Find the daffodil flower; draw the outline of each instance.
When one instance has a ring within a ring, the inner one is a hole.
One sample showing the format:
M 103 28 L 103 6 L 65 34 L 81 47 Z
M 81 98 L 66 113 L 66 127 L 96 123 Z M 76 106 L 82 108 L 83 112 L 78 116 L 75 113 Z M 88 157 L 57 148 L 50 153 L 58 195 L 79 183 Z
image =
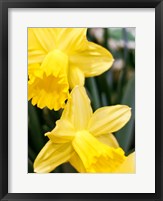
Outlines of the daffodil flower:
M 36 105 L 40 108 L 48 107 L 50 109 L 58 110 L 65 107 L 65 101 L 69 96 L 69 90 L 73 88 L 74 86 L 79 85 L 84 86 L 85 77 L 89 77 L 96 76 L 101 74 L 110 68 L 113 62 L 113 58 L 110 52 L 101 46 L 87 40 L 86 36 L 87 28 L 28 28 L 28 73 L 29 77 L 28 88 L 28 100 L 32 99 L 32 104 Z
M 125 172 L 129 173 L 134 172 L 134 153 L 126 157 L 124 152 L 119 146 L 117 141 L 112 133 L 120 129 L 129 121 L 131 114 L 130 107 L 123 105 L 119 105 L 104 107 L 98 109 L 93 113 L 90 105 L 90 101 L 88 97 L 84 88 L 85 87 L 77 86 L 72 90 L 70 97 L 62 114 L 61 119 L 56 122 L 56 127 L 52 131 L 45 134 L 50 139 L 40 152 L 35 160 L 34 165 L 34 171 L 40 173 L 45 173 L 50 172 L 54 169 L 61 164 L 66 162 L 70 162 L 73 167 L 79 172 L 107 172 L 111 173 L 116 172 Z

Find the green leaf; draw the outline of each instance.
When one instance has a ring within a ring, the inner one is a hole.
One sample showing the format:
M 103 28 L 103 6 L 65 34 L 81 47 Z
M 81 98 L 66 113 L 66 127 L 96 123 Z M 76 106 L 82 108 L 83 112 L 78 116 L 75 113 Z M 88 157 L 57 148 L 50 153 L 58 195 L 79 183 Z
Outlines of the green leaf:
M 28 157 L 28 173 L 34 173 L 33 168 L 33 163 Z
M 28 156 L 30 159 L 30 160 L 34 162 L 35 158 L 36 158 L 36 154 L 32 149 L 29 144 L 28 147 Z
M 35 152 L 38 153 L 44 145 L 45 144 L 44 137 L 44 133 L 42 131 L 39 119 L 36 108 L 32 106 L 30 102 L 29 101 L 28 108 L 28 127 L 29 129 L 28 142 L 32 147 Z
M 99 93 L 98 88 L 96 81 L 94 77 L 90 77 L 92 78 L 87 78 L 87 82 L 86 86 L 87 85 L 92 98 L 91 102 L 92 104 L 93 109 L 95 110 L 99 108 L 101 106 Z
M 108 80 L 110 74 L 111 74 L 110 70 L 109 72 L 106 72 L 101 75 L 96 77 L 98 85 L 99 90 L 100 88 L 99 93 L 101 97 L 102 106 L 112 105 L 110 104 L 112 104 L 111 95 L 112 91 L 110 85 L 112 85 L 108 82 L 109 78 Z
M 126 152 L 127 152 L 131 151 L 129 150 L 134 148 L 133 146 L 135 139 L 135 127 L 134 129 L 135 121 L 135 76 L 133 76 L 128 82 L 125 89 L 124 94 L 121 101 L 121 104 L 127 105 L 132 108 L 131 113 L 132 111 L 132 115 L 130 121 L 119 131 L 115 134 L 116 137 L 120 145 L 124 150 Z
M 49 131 L 50 131 L 55 127 L 55 123 L 59 118 L 60 120 L 61 112 L 62 110 L 57 111 L 49 110 L 48 108 L 44 108 L 42 111 L 43 116 L 43 120 L 45 124 L 49 127 Z
M 73 167 L 73 165 L 72 167 L 70 163 L 65 163 L 61 165 L 62 168 L 64 173 L 77 173 L 77 172 Z

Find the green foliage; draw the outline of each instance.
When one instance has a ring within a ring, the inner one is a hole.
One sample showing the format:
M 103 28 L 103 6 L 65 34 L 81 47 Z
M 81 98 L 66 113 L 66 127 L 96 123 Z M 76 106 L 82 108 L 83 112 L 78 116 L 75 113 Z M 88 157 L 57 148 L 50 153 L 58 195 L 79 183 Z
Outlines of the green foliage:
M 120 130 L 116 133 L 116 137 L 119 142 L 121 147 L 123 148 L 126 153 L 128 153 L 134 148 L 135 136 L 135 126 L 134 128 L 135 122 L 135 76 L 133 76 L 127 83 L 121 100 L 121 104 L 124 104 L 130 106 L 132 110 L 132 115 L 130 121 Z

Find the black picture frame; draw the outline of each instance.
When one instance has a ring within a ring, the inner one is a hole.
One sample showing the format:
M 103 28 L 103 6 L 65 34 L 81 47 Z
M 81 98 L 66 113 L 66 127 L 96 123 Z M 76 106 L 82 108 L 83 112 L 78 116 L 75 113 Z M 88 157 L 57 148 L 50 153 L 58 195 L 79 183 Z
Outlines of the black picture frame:
M 40 200 L 44 201 L 47 200 L 95 200 L 93 201 L 105 199 L 111 201 L 129 200 L 132 201 L 140 200 L 157 201 L 163 201 L 163 194 L 160 189 L 163 189 L 163 137 L 162 138 L 163 130 L 161 124 L 162 120 L 163 108 L 162 99 L 163 101 L 163 84 L 162 80 L 163 76 L 163 69 L 162 62 L 163 60 L 161 56 L 163 48 L 163 41 L 162 37 L 163 33 L 163 0 L 0 0 L 0 11 L 1 15 L 0 20 L 0 44 L 1 42 L 0 49 L 0 130 L 1 128 L 0 135 L 0 198 L 2 201 L 11 200 L 29 201 Z M 155 165 L 155 193 L 95 193 L 97 194 L 89 193 L 40 193 L 8 193 L 8 123 L 8 55 L 8 8 L 155 8 L 155 126 L 155 156 L 156 160 Z

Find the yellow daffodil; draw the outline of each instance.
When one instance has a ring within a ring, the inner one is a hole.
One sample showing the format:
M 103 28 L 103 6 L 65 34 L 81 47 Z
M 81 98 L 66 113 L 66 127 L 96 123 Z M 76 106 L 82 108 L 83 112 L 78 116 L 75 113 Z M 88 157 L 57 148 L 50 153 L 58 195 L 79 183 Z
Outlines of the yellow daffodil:
M 88 97 L 84 88 L 85 87 L 77 86 L 72 90 L 70 97 L 62 114 L 61 119 L 56 122 L 56 127 L 52 131 L 44 134 L 49 137 L 49 141 L 47 143 L 40 152 L 37 157 L 34 163 L 34 171 L 39 173 L 43 173 L 50 172 L 55 169 L 59 165 L 69 161 L 74 168 L 79 172 L 100 172 L 112 173 L 115 172 L 122 173 L 134 173 L 134 153 L 126 157 L 124 152 L 119 146 L 117 141 L 111 132 L 115 132 L 123 127 L 129 120 L 131 115 L 131 111 L 129 107 L 124 105 L 107 106 L 98 109 L 93 113 L 92 109 L 90 105 L 90 101 Z
M 58 110 L 65 106 L 65 101 L 69 96 L 69 89 L 71 89 L 77 85 L 84 85 L 85 76 L 86 77 L 96 76 L 101 74 L 110 68 L 113 62 L 113 58 L 110 52 L 104 48 L 94 43 L 87 40 L 86 36 L 87 28 L 28 28 L 28 73 L 29 77 L 28 88 L 28 100 L 32 99 L 32 104 L 36 105 L 40 108 L 48 107 L 50 109 Z

